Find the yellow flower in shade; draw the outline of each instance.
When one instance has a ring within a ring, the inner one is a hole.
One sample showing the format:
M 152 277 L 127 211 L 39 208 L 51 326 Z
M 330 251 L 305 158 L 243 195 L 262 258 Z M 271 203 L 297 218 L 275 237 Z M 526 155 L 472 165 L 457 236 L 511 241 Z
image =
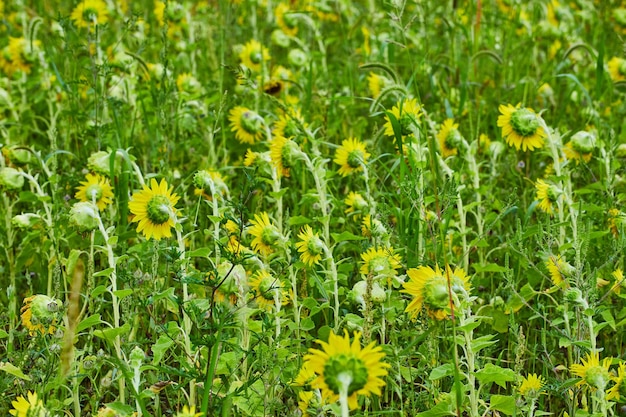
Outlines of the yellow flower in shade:
M 613 82 L 626 81 L 626 60 L 622 58 L 617 57 L 613 57 L 608 63 L 608 68 L 610 76 Z
M 545 383 L 545 381 L 542 376 L 537 376 L 537 374 L 529 374 L 528 376 L 523 378 L 520 386 L 518 389 L 518 391 L 522 396 L 530 398 L 537 398 L 539 394 L 541 389 Z
M 461 146 L 462 140 L 461 134 L 458 130 L 458 124 L 454 123 L 454 119 L 446 119 L 442 125 L 440 130 L 437 135 L 442 156 L 444 158 L 457 154 L 459 146 Z
M 277 228 L 271 224 L 267 211 L 260 214 L 255 214 L 254 220 L 251 220 L 251 226 L 248 232 L 250 235 L 254 237 L 251 244 L 254 251 L 263 255 L 266 256 L 274 251 L 274 246 L 278 243 L 281 238 L 280 233 Z
M 256 72 L 260 72 L 262 68 L 262 62 L 270 60 L 270 56 L 267 48 L 263 47 L 257 40 L 251 40 L 245 44 L 240 53 L 239 57 L 243 65 L 244 65 L 252 71 Z
M 165 179 L 159 183 L 153 178 L 150 183 L 150 187 L 144 185 L 143 189 L 133 194 L 129 203 L 129 208 L 134 217 L 132 222 L 138 222 L 137 232 L 142 232 L 147 239 L 153 238 L 159 240 L 164 237 L 168 238 L 172 236 L 171 229 L 176 223 L 176 217 L 179 213 L 175 206 L 180 197 L 172 193 L 174 187 L 169 187 Z
M 373 72 L 370 72 L 367 78 L 368 86 L 370 92 L 373 98 L 377 98 L 380 94 L 383 89 L 393 83 L 389 79 L 383 76 L 377 74 Z
M 200 170 L 194 175 L 193 182 L 195 187 L 194 194 L 198 196 L 201 196 L 212 202 L 213 196 L 219 199 L 229 195 L 229 190 L 224 177 L 219 172 L 212 170 Z
M 356 219 L 362 214 L 360 213 L 365 213 L 368 207 L 368 203 L 361 194 L 354 192 L 350 192 L 347 197 L 344 201 L 346 208 L 344 212 L 349 215 L 354 215 Z
M 254 292 L 256 301 L 259 307 L 266 310 L 271 310 L 275 305 L 276 297 L 280 297 L 281 306 L 288 303 L 288 293 L 283 287 L 282 283 L 278 278 L 274 277 L 268 272 L 264 270 L 259 270 L 249 281 L 250 289 Z
M 249 167 L 253 165 L 257 159 L 259 155 L 258 153 L 251 150 L 252 149 L 247 149 L 244 159 L 244 166 Z
M 305 225 L 298 236 L 300 241 L 296 243 L 296 247 L 300 255 L 301 259 L 306 265 L 311 266 L 320 262 L 322 258 L 325 246 L 318 234 L 314 233 L 311 227 L 307 225 Z
M 605 358 L 600 363 L 599 352 L 586 354 L 586 359 L 581 359 L 582 364 L 575 364 L 571 365 L 570 370 L 573 374 L 581 379 L 577 384 L 577 386 L 587 386 L 593 390 L 598 389 L 604 391 L 611 379 L 609 369 L 612 359 L 610 358 Z
M 264 121 L 259 114 L 245 107 L 239 106 L 231 110 L 229 114 L 229 119 L 231 127 L 231 131 L 235 132 L 236 138 L 242 143 L 253 144 L 263 138 L 263 125 Z
M 550 255 L 545 263 L 546 266 L 550 274 L 551 279 L 554 285 L 559 286 L 568 286 L 567 281 L 574 271 L 574 267 L 570 264 L 563 258 L 559 255 L 555 256 L 554 255 Z
M 185 405 L 182 410 L 177 413 L 175 417 L 200 417 L 204 414 L 200 412 L 196 413 L 195 406 L 188 407 L 190 406 Z
M 109 180 L 99 174 L 92 174 L 90 173 L 86 175 L 86 181 L 81 182 L 82 185 L 78 187 L 75 196 L 78 199 L 83 202 L 91 202 L 95 203 L 99 210 L 104 210 L 112 201 L 114 195 Z
M 541 126 L 541 118 L 531 108 L 520 108 L 520 105 L 514 106 L 508 104 L 506 105 L 500 105 L 499 110 L 501 114 L 498 118 L 497 125 L 502 128 L 502 135 L 510 146 L 514 146 L 518 151 L 520 148 L 524 151 L 528 150 L 532 151 L 536 148 L 541 148 L 543 145 L 543 141 L 547 134 Z
M 342 146 L 338 148 L 335 154 L 334 162 L 340 166 L 338 173 L 343 176 L 346 176 L 352 173 L 363 169 L 363 165 L 365 165 L 370 155 L 367 151 L 364 143 L 361 142 L 355 138 L 352 138 L 342 141 Z
M 31 67 L 36 63 L 38 54 L 41 44 L 39 40 L 30 41 L 25 38 L 21 38 L 9 37 L 9 44 L 0 51 L 0 68 L 4 71 L 6 75 L 10 77 L 19 72 L 27 74 L 31 74 Z
M 62 302 L 47 296 L 39 294 L 28 297 L 23 300 L 23 305 L 21 309 L 21 317 L 22 325 L 28 329 L 30 335 L 32 336 L 39 332 L 43 335 L 48 334 L 52 334 L 56 331 L 57 313 L 62 307 Z
M 274 123 L 272 131 L 274 136 L 282 136 L 286 138 L 291 138 L 299 136 L 300 131 L 299 124 L 305 128 L 309 125 L 304 120 L 299 109 L 292 109 L 287 113 L 279 114 L 278 120 Z
M 360 255 L 363 262 L 360 268 L 360 273 L 366 275 L 372 274 L 375 277 L 383 276 L 388 278 L 397 275 L 397 271 L 401 266 L 401 259 L 399 254 L 394 253 L 393 247 L 385 248 L 375 248 L 371 247 L 365 252 Z
M 621 289 L 622 287 L 626 287 L 626 282 L 624 277 L 623 272 L 620 268 L 617 268 L 616 270 L 612 272 L 612 275 L 615 281 L 614 285 L 613 285 L 612 289 L 615 293 L 619 294 L 621 293 Z
M 75 25 L 80 28 L 86 28 L 88 27 L 92 29 L 97 25 L 105 25 L 108 21 L 109 13 L 106 4 L 103 0 L 85 0 L 77 5 L 70 15 L 70 19 L 74 21 Z
M 558 189 L 552 184 L 547 182 L 542 179 L 538 179 L 536 183 L 536 198 L 539 202 L 539 206 L 541 210 L 548 214 L 552 215 L 554 211 L 554 204 L 556 204 L 558 195 Z
M 319 388 L 322 392 L 322 398 L 329 402 L 336 402 L 342 394 L 347 397 L 349 409 L 358 409 L 357 396 L 381 395 L 381 390 L 385 385 L 385 381 L 381 378 L 388 374 L 387 369 L 389 365 L 382 361 L 385 355 L 380 346 L 376 346 L 374 341 L 362 349 L 360 342 L 361 333 L 355 331 L 352 343 L 346 329 L 344 337 L 336 335 L 332 330 L 327 343 L 318 339 L 317 343 L 321 345 L 321 349 L 309 348 L 309 354 L 303 359 L 310 364 L 317 377 L 311 382 L 312 388 Z
M 430 317 L 440 320 L 445 319 L 450 312 L 450 303 L 454 300 L 449 291 L 458 295 L 467 294 L 471 290 L 471 285 L 468 277 L 462 268 L 456 268 L 453 272 L 449 265 L 448 264 L 443 272 L 437 265 L 434 269 L 426 266 L 421 266 L 407 270 L 407 276 L 411 279 L 403 284 L 404 289 L 400 291 L 413 296 L 413 300 L 409 303 L 405 311 L 411 315 L 411 319 L 415 319 L 424 306 Z
M 10 415 L 18 417 L 44 417 L 49 415 L 48 411 L 45 408 L 43 401 L 39 399 L 36 392 L 27 391 L 27 398 L 20 396 L 12 402 L 13 409 L 9 411 Z
M 413 99 L 404 100 L 399 102 L 394 106 L 392 108 L 391 113 L 399 123 L 402 136 L 406 136 L 413 133 L 413 127 L 418 124 L 418 119 L 421 114 L 421 106 L 417 103 L 417 99 L 413 98 Z M 386 123 L 384 126 L 385 130 L 385 135 L 390 136 L 395 136 L 394 130 L 390 120 L 389 115 L 385 115 Z
M 287 35 L 293 37 L 297 35 L 298 31 L 297 23 L 295 18 L 290 13 L 290 8 L 288 4 L 284 3 L 280 3 L 275 7 L 274 13 L 278 27 Z
M 622 362 L 619 364 L 618 369 L 617 376 L 613 376 L 611 379 L 615 384 L 607 391 L 606 400 L 609 401 L 616 400 L 614 401 L 619 401 L 621 397 L 620 391 L 624 386 L 624 379 L 626 376 L 626 364 Z
M 276 170 L 279 177 L 283 176 L 288 177 L 290 176 L 290 168 L 297 157 L 298 149 L 298 145 L 290 139 L 280 136 L 275 136 L 270 143 L 270 160 L 272 165 Z
M 364 216 L 361 226 L 362 235 L 365 237 L 381 237 L 387 234 L 387 230 L 380 220 L 377 219 L 368 214 L 368 215 Z
M 316 378 L 316 375 L 313 368 L 311 363 L 307 361 L 304 361 L 298 374 L 294 380 L 293 383 L 294 386 L 306 387 L 310 387 L 311 382 Z
M 309 416 L 308 410 L 311 402 L 313 400 L 314 394 L 312 391 L 300 391 L 298 394 L 299 401 L 298 402 L 298 407 L 301 411 L 303 417 Z
M 197 94 L 201 92 L 202 87 L 198 80 L 190 73 L 183 73 L 178 75 L 176 82 L 177 88 L 179 92 L 185 95 L 192 95 Z
M 608 210 L 609 217 L 608 218 L 608 223 L 609 229 L 616 239 L 619 235 L 619 227 L 622 223 L 624 219 L 624 215 L 618 208 L 613 208 Z

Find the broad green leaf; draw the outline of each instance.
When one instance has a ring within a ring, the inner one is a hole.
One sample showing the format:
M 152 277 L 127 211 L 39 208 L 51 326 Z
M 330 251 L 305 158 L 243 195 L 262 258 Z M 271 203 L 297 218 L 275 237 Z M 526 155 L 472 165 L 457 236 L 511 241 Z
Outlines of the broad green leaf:
M 0 363 L 0 370 L 7 372 L 7 373 L 24 380 L 29 381 L 31 380 L 31 378 L 23 373 L 20 368 L 19 368 L 8 362 L 3 362 L 5 363 Z
M 94 314 L 82 320 L 78 325 L 75 332 L 79 333 L 84 330 L 95 325 L 102 323 L 101 317 L 100 314 Z
M 201 248 L 199 248 L 195 250 L 188 252 L 187 255 L 189 257 L 205 257 L 209 256 L 212 252 L 212 249 L 205 247 Z
M 129 332 L 131 328 L 130 323 L 125 323 L 124 325 L 118 328 L 109 328 L 102 330 L 95 330 L 93 334 L 97 337 L 111 341 L 112 341 L 118 336 L 120 336 Z
M 454 366 L 452 363 L 448 363 L 440 366 L 432 370 L 429 376 L 429 380 L 434 381 L 443 378 L 447 376 L 452 376 L 454 373 Z
M 492 395 L 490 401 L 490 408 L 501 412 L 507 415 L 513 415 L 515 411 L 515 398 L 511 396 L 497 395 Z
M 483 369 L 475 373 L 477 379 L 484 385 L 495 383 L 503 388 L 506 388 L 506 382 L 511 382 L 516 381 L 517 377 L 514 371 L 510 369 L 506 369 L 492 364 L 487 364 Z
M 156 343 L 152 345 L 153 360 L 152 362 L 154 365 L 158 365 L 162 359 L 165 353 L 172 345 L 174 343 L 171 337 L 167 336 L 169 335 L 161 334 Z
M 94 273 L 93 277 L 99 277 L 104 276 L 108 277 L 109 276 L 114 272 L 114 268 L 107 268 L 107 269 Z
M 494 263 L 490 263 L 486 264 L 474 264 L 472 265 L 476 273 L 487 272 L 493 272 L 497 273 L 506 272 L 509 270 L 505 267 L 501 266 Z
M 473 349 L 475 353 L 477 353 L 481 350 L 498 342 L 496 341 L 498 340 L 491 340 L 496 336 L 492 335 L 486 335 L 475 339 L 471 342 L 472 348 Z
M 361 240 L 365 239 L 361 236 L 355 235 L 349 232 L 345 231 L 344 232 L 337 234 L 339 233 L 331 233 L 333 240 L 337 243 L 345 241 L 354 241 Z
M 132 294 L 135 291 L 132 289 L 124 289 L 120 290 L 117 290 L 112 293 L 120 299 L 122 299 Z
M 95 298 L 102 294 L 106 292 L 107 290 L 106 286 L 102 285 L 100 285 L 92 290 L 91 295 L 92 298 Z
M 296 226 L 306 224 L 310 224 L 314 221 L 313 220 L 307 217 L 303 216 L 294 216 L 289 219 L 288 224 L 291 226 Z
M 8 336 L 8 333 L 5 331 L 1 329 L 0 330 L 0 339 L 5 338 L 9 337 Z

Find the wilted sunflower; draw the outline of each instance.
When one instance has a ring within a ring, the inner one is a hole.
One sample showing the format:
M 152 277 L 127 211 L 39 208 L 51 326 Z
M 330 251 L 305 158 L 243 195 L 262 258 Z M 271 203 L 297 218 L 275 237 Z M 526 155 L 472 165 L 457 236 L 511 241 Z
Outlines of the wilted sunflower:
M 469 278 L 466 274 L 463 269 L 458 267 L 453 271 L 447 264 L 444 272 L 436 265 L 434 271 L 431 267 L 423 266 L 407 270 L 407 275 L 411 279 L 403 284 L 404 288 L 401 292 L 408 293 L 414 297 L 405 310 L 405 312 L 410 313 L 411 319 L 415 319 L 422 308 L 424 306 L 430 316 L 438 320 L 444 320 L 450 312 L 450 305 L 451 297 L 449 293 L 449 289 L 456 294 L 465 294 L 469 292 L 471 288 Z
M 612 359 L 610 358 L 605 358 L 600 363 L 599 352 L 589 353 L 586 355 L 586 359 L 581 359 L 582 364 L 575 364 L 571 365 L 570 370 L 573 374 L 581 379 L 577 384 L 577 386 L 581 386 L 585 385 L 593 390 L 598 389 L 604 391 L 611 379 L 609 369 Z
M 88 173 L 86 176 L 86 181 L 80 182 L 81 186 L 78 187 L 75 196 L 78 199 L 83 202 L 94 202 L 99 210 L 104 210 L 108 205 L 112 203 L 112 199 L 114 195 L 109 180 L 99 174 L 95 174 Z
M 109 14 L 106 4 L 103 0 L 85 0 L 77 5 L 70 15 L 70 19 L 73 20 L 77 27 L 81 28 L 85 28 L 89 27 L 93 30 L 96 25 L 103 25 L 107 23 Z
M 321 389 L 323 399 L 329 402 L 336 402 L 342 394 L 347 396 L 348 404 L 350 409 L 358 408 L 357 395 L 369 396 L 372 394 L 381 395 L 381 388 L 385 386 L 385 381 L 381 378 L 388 374 L 386 369 L 390 366 L 382 360 L 385 356 L 380 346 L 376 346 L 374 341 L 362 349 L 360 342 L 361 333 L 355 332 L 352 344 L 347 329 L 343 337 L 337 336 L 332 330 L 329 336 L 328 342 L 316 341 L 322 346 L 321 350 L 310 348 L 307 356 L 303 359 L 310 364 L 317 377 L 311 383 L 313 388 Z
M 231 125 L 231 131 L 235 132 L 236 138 L 242 143 L 253 144 L 262 139 L 264 130 L 262 117 L 254 111 L 242 106 L 237 106 L 231 110 L 228 117 Z
M 255 72 L 260 72 L 262 68 L 262 62 L 270 60 L 270 56 L 268 50 L 257 41 L 253 39 L 246 43 L 240 52 L 239 57 L 243 65 Z
M 301 259 L 306 265 L 311 266 L 320 262 L 322 258 L 325 246 L 318 234 L 314 233 L 312 229 L 309 225 L 305 225 L 298 236 L 300 241 L 296 243 L 296 247 L 300 255 Z
M 394 253 L 393 247 L 385 248 L 380 247 L 376 248 L 371 247 L 365 252 L 360 255 L 363 262 L 360 268 L 360 273 L 366 275 L 372 274 L 374 277 L 383 276 L 388 278 L 397 275 L 397 271 L 401 266 L 401 259 L 399 254 Z
M 446 119 L 442 125 L 440 130 L 437 135 L 442 156 L 444 158 L 457 154 L 459 146 L 461 146 L 462 140 L 461 134 L 458 130 L 458 124 L 454 123 L 454 119 Z
M 340 166 L 338 173 L 343 176 L 346 176 L 354 172 L 362 170 L 370 155 L 367 151 L 364 143 L 361 142 L 355 138 L 352 138 L 342 141 L 342 145 L 336 150 L 334 162 Z
M 421 107 L 417 102 L 417 98 L 412 98 L 414 99 L 402 100 L 392 107 L 391 113 L 399 123 L 402 136 L 406 136 L 413 133 L 413 127 L 418 124 L 418 119 L 421 114 Z M 390 120 L 389 115 L 384 116 L 386 120 L 385 129 L 385 135 L 390 136 L 395 136 L 394 130 Z
M 522 383 L 518 389 L 518 391 L 522 396 L 530 398 L 534 398 L 538 397 L 541 389 L 545 383 L 543 377 L 533 373 L 522 379 Z
M 254 251 L 263 255 L 266 256 L 274 251 L 274 247 L 281 237 L 280 233 L 277 228 L 271 224 L 267 211 L 260 214 L 255 214 L 254 220 L 251 220 L 251 227 L 248 231 L 249 234 L 254 237 L 251 243 Z
M 27 399 L 22 396 L 17 397 L 17 399 L 12 402 L 13 409 L 8 412 L 13 416 L 20 417 L 45 417 L 49 415 L 42 400 L 38 398 L 37 393 L 29 391 L 27 393 Z
M 144 185 L 143 189 L 133 194 L 129 203 L 129 208 L 134 217 L 131 222 L 138 222 L 137 232 L 142 232 L 147 239 L 153 238 L 159 240 L 164 237 L 168 238 L 172 236 L 171 229 L 176 223 L 176 218 L 179 213 L 175 206 L 180 197 L 172 193 L 174 187 L 169 187 L 165 179 L 161 180 L 160 184 L 153 178 L 150 183 L 150 187 Z
M 255 275 L 250 278 L 249 283 L 250 289 L 254 292 L 256 301 L 260 308 L 267 310 L 271 310 L 275 305 L 276 297 L 280 297 L 281 304 L 287 304 L 288 300 L 288 293 L 283 287 L 282 282 L 277 278 L 272 276 L 268 271 L 260 270 Z
M 536 183 L 536 198 L 539 202 L 539 207 L 546 213 L 552 215 L 554 211 L 553 205 L 557 203 L 558 191 L 555 185 L 547 182 L 542 179 L 538 179 Z
M 510 104 L 505 105 L 500 105 L 499 110 L 501 114 L 498 118 L 497 125 L 502 128 L 502 135 L 510 146 L 514 146 L 518 151 L 520 148 L 524 151 L 528 150 L 532 151 L 536 148 L 541 148 L 543 145 L 543 141 L 547 134 L 541 126 L 541 118 L 531 108 L 520 108 L 519 104 L 515 107 Z

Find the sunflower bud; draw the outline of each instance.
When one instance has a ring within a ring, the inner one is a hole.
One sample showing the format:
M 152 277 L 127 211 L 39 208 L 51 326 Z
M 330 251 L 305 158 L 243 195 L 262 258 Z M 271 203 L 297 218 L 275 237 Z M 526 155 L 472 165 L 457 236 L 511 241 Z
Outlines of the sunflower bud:
M 4 167 L 0 169 L 0 186 L 3 186 L 8 189 L 19 189 L 23 187 L 24 183 L 24 177 L 20 173 L 20 171 L 10 167 Z
M 585 131 L 580 131 L 572 136 L 571 140 L 572 148 L 576 151 L 582 154 L 587 154 L 592 152 L 595 146 L 595 135 L 589 132 Z
M 619 158 L 626 158 L 626 145 L 624 142 L 617 147 L 616 154 L 616 156 Z
M 308 62 L 308 57 L 305 52 L 299 49 L 293 49 L 289 52 L 288 57 L 289 63 L 294 66 L 299 67 L 304 67 Z
M 290 39 L 289 38 L 282 30 L 278 29 L 277 29 L 272 32 L 271 37 L 271 41 L 276 45 L 281 47 L 286 48 L 288 47 L 290 43 Z
M 74 205 L 70 211 L 70 222 L 82 232 L 92 231 L 98 227 L 98 208 L 92 202 L 79 202 Z
M 110 164 L 111 156 L 110 152 L 103 151 L 99 151 L 90 155 L 87 163 L 88 169 L 94 172 L 104 175 L 108 177 L 111 172 Z M 117 154 L 116 154 L 115 158 L 114 167 L 114 174 L 118 176 L 121 172 L 121 162 L 122 156 Z

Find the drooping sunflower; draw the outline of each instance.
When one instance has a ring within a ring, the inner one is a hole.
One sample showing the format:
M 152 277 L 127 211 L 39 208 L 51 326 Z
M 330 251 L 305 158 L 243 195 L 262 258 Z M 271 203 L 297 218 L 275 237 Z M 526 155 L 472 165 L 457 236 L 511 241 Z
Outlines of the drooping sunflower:
M 454 123 L 454 119 L 446 119 L 442 125 L 440 130 L 437 135 L 439 145 L 443 158 L 458 154 L 458 149 L 462 142 L 462 138 L 458 128 L 458 124 Z
M 365 213 L 368 207 L 368 203 L 360 193 L 350 192 L 344 201 L 345 205 L 346 205 L 345 214 L 352 215 L 357 218 L 362 214 L 360 213 Z
M 399 123 L 402 136 L 406 136 L 413 133 L 413 126 L 417 125 L 419 121 L 419 117 L 421 114 L 421 107 L 417 102 L 417 98 L 402 100 L 392 107 L 391 113 Z M 386 124 L 384 125 L 385 131 L 385 135 L 390 136 L 395 136 L 392 124 L 388 115 L 385 116 Z
M 539 394 L 545 382 L 543 377 L 533 373 L 522 379 L 522 383 L 518 389 L 518 391 L 522 396 L 530 398 L 536 398 Z
M 228 117 L 231 125 L 231 131 L 235 132 L 236 138 L 242 143 L 253 144 L 263 138 L 263 126 L 264 122 L 261 116 L 254 111 L 242 106 L 237 106 L 231 110 Z
M 387 369 L 389 365 L 382 361 L 385 355 L 380 346 L 376 346 L 374 341 L 362 349 L 360 342 L 361 333 L 355 332 L 352 344 L 347 329 L 342 337 L 331 331 L 328 342 L 317 340 L 322 349 L 310 349 L 304 360 L 310 364 L 317 377 L 311 383 L 313 388 L 321 389 L 323 399 L 330 402 L 336 402 L 342 394 L 346 395 L 350 409 L 358 408 L 357 396 L 381 395 L 381 388 L 386 385 L 382 378 L 388 374 Z
M 407 270 L 407 274 L 410 279 L 403 284 L 404 289 L 400 291 L 413 296 L 413 300 L 408 305 L 404 311 L 411 314 L 411 319 L 415 319 L 424 306 L 430 316 L 438 320 L 442 320 L 446 318 L 450 312 L 450 303 L 452 298 L 449 293 L 449 289 L 456 294 L 465 294 L 469 292 L 471 288 L 469 278 L 463 269 L 458 266 L 453 272 L 448 264 L 443 272 L 437 265 L 434 269 L 426 266 L 422 266 Z
M 22 325 L 27 328 L 31 337 L 37 333 L 46 334 L 52 334 L 56 331 L 57 313 L 62 307 L 62 302 L 42 294 L 38 294 L 23 299 L 23 305 L 21 309 L 21 317 Z
M 271 163 L 276 170 L 279 177 L 283 176 L 288 178 L 290 175 L 290 168 L 293 162 L 296 158 L 297 147 L 298 145 L 290 139 L 280 136 L 275 136 L 270 143 L 270 157 Z
M 297 22 L 293 15 L 290 15 L 291 10 L 288 4 L 281 2 L 275 7 L 274 12 L 276 22 L 280 29 L 287 35 L 293 37 L 297 36 L 298 30 Z
M 610 76 L 613 82 L 626 81 L 626 60 L 622 58 L 617 57 L 613 57 L 608 63 L 608 68 Z
M 360 273 L 366 275 L 372 274 L 375 277 L 383 276 L 389 278 L 397 275 L 397 271 L 401 266 L 401 260 L 400 255 L 395 252 L 393 247 L 386 248 L 380 247 L 376 248 L 370 247 L 367 251 L 361 254 L 361 258 L 363 262 L 360 268 Z
M 581 379 L 577 384 L 577 386 L 586 386 L 593 390 L 598 389 L 604 391 L 611 379 L 611 375 L 609 369 L 612 359 L 610 358 L 604 358 L 600 363 L 599 352 L 588 353 L 585 358 L 581 359 L 582 364 L 575 364 L 571 365 L 570 370 L 573 374 Z
M 260 253 L 264 256 L 271 254 L 274 250 L 274 247 L 281 237 L 279 230 L 273 225 L 271 223 L 267 212 L 262 212 L 261 215 L 255 213 L 254 220 L 251 220 L 251 226 L 248 232 L 254 238 L 251 243 L 254 251 Z
M 70 19 L 74 22 L 77 27 L 81 28 L 85 28 L 89 27 L 93 30 L 96 25 L 105 25 L 108 21 L 109 14 L 106 3 L 102 0 L 85 0 L 77 5 L 70 15 Z
M 80 182 L 81 186 L 78 187 L 75 196 L 78 199 L 83 202 L 94 202 L 100 211 L 104 210 L 112 201 L 114 195 L 109 180 L 99 174 L 88 173 L 85 177 L 87 181 Z
M 345 176 L 363 169 L 363 165 L 365 165 L 370 155 L 367 151 L 364 143 L 355 138 L 352 138 L 342 141 L 342 145 L 336 150 L 334 162 L 340 166 L 339 171 L 338 171 L 340 175 Z
M 287 290 L 283 288 L 283 284 L 278 278 L 274 277 L 266 270 L 259 270 L 249 281 L 250 289 L 254 292 L 256 301 L 259 307 L 266 310 L 270 310 L 275 306 L 276 298 L 278 296 L 282 305 L 288 304 L 288 295 Z
M 27 398 L 20 396 L 12 402 L 13 409 L 9 411 L 9 414 L 16 417 L 44 417 L 48 415 L 47 411 L 42 400 L 38 398 L 37 392 L 27 391 Z
M 542 179 L 538 179 L 536 183 L 536 198 L 539 202 L 539 207 L 546 213 L 552 215 L 554 211 L 554 204 L 556 204 L 558 195 L 558 191 L 555 185 L 547 182 Z
M 201 412 L 196 413 L 196 411 L 195 406 L 189 406 L 185 405 L 182 410 L 177 413 L 175 417 L 200 417 L 204 414 Z
M 270 56 L 267 48 L 261 45 L 258 41 L 253 39 L 246 43 L 240 52 L 239 57 L 243 65 L 248 68 L 252 71 L 257 72 L 261 72 L 263 61 L 270 61 Z
M 497 125 L 502 128 L 502 135 L 510 146 L 514 146 L 518 151 L 519 149 L 532 151 L 536 148 L 541 148 L 547 134 L 541 126 L 541 118 L 531 108 L 520 108 L 519 104 L 515 107 L 510 104 L 505 105 L 500 105 L 499 110 L 501 114 L 498 118 Z
M 311 266 L 320 262 L 322 258 L 325 246 L 318 234 L 314 233 L 312 229 L 309 225 L 305 225 L 298 236 L 300 241 L 296 243 L 296 247 L 300 255 L 301 259 L 306 265 Z
M 168 238 L 172 236 L 171 228 L 175 226 L 177 216 L 180 212 L 174 207 L 181 197 L 172 193 L 174 187 L 169 187 L 165 179 L 159 183 L 153 178 L 150 183 L 150 187 L 144 185 L 143 189 L 133 194 L 129 203 L 129 208 L 134 217 L 131 222 L 138 222 L 137 232 L 142 232 L 147 239 L 153 238 L 159 240 L 164 237 Z
M 569 142 L 563 147 L 563 152 L 567 159 L 576 161 L 576 165 L 581 161 L 589 162 L 592 157 L 592 153 L 594 149 L 596 138 L 594 133 L 586 131 L 580 131 L 573 135 Z
M 200 170 L 194 174 L 193 183 L 195 187 L 194 192 L 195 196 L 201 196 L 210 201 L 212 200 L 214 196 L 219 199 L 224 197 L 228 198 L 229 190 L 225 179 L 220 172 L 213 170 Z
M 302 416 L 305 417 L 309 416 L 309 408 L 312 401 L 314 397 L 314 393 L 311 391 L 300 391 L 298 394 L 298 407 L 302 413 Z
M 552 281 L 555 286 L 567 286 L 567 280 L 570 275 L 574 272 L 574 267 L 570 264 L 563 258 L 559 255 L 555 256 L 551 254 L 546 261 L 545 264 L 549 272 Z

